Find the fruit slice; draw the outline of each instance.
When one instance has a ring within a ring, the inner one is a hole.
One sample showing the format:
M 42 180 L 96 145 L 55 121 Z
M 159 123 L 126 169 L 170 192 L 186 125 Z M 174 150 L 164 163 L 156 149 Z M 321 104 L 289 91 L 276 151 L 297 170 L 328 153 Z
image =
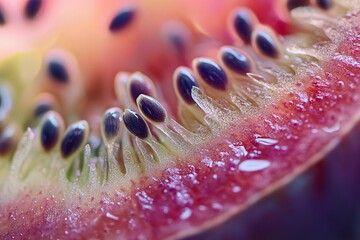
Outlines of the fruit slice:
M 107 110 L 101 119 L 91 111 L 73 116 L 82 106 L 78 100 L 83 86 L 72 80 L 81 75 L 75 58 L 59 50 L 49 52 L 37 72 L 45 85 L 36 86 L 49 94 L 46 102 L 51 102 L 49 95 L 59 100 L 67 128 L 64 133 L 64 122 L 59 114 L 52 111 L 44 114 L 37 128 L 27 130 L 18 145 L 12 162 L 3 168 L 1 186 L 0 237 L 5 238 L 91 238 L 159 239 L 185 236 L 215 225 L 244 209 L 275 189 L 287 183 L 327 153 L 358 120 L 358 77 L 360 70 L 356 53 L 360 34 L 357 25 L 360 19 L 356 4 L 343 5 L 337 3 L 329 9 L 315 3 L 292 12 L 299 26 L 296 34 L 285 37 L 278 37 L 272 29 L 260 24 L 257 20 L 249 21 L 251 45 L 240 46 L 247 32 L 241 30 L 234 46 L 225 46 L 216 51 L 216 60 L 212 48 L 202 52 L 208 56 L 194 59 L 191 66 L 179 68 L 174 73 L 175 91 L 179 100 L 178 117 L 181 124 L 174 120 L 168 108 L 162 105 L 162 94 L 145 74 L 122 72 L 115 77 L 115 92 L 119 101 L 118 106 Z M 11 96 L 13 88 L 10 84 L 4 85 L 1 97 Z M 5 144 L 10 135 L 7 125 L 0 138 Z M 56 92 L 58 84 L 67 83 L 70 78 L 69 85 Z M 109 106 L 105 102 L 92 107 L 101 109 Z M 89 121 L 74 121 L 83 116 Z M 117 29 L 120 23 L 115 23 L 110 30 Z M 52 62 L 54 56 L 62 61 Z M 102 144 L 95 137 L 101 135 Z M 239 9 L 247 14 L 252 14 L 247 10 Z M 10 66 L 19 59 L 9 61 Z

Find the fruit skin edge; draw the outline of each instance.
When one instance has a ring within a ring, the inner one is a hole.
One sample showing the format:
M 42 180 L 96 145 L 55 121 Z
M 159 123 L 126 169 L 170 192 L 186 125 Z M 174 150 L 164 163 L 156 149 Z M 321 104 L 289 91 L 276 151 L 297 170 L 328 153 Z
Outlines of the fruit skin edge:
M 267 191 L 264 198 L 257 198 L 239 213 L 235 214 L 219 225 L 202 232 L 200 231 L 193 236 L 183 238 L 183 240 L 196 240 L 207 239 L 211 240 L 224 239 L 234 240 L 238 239 L 251 240 L 264 240 L 269 239 L 286 240 L 291 239 L 298 240 L 307 239 L 311 240 L 324 239 L 334 240 L 353 239 L 360 239 L 360 187 L 358 186 L 360 179 L 358 172 L 360 168 L 360 149 L 356 144 L 360 139 L 360 113 L 348 127 L 347 132 L 342 140 L 336 139 L 324 150 L 324 157 L 316 159 L 309 165 L 307 170 L 294 173 L 294 180 L 290 176 L 283 182 L 279 183 L 275 191 Z M 345 214 L 340 212 L 345 207 Z M 349 177 L 344 180 L 338 178 Z M 338 167 L 338 164 L 346 165 Z M 316 220 L 311 219 L 315 215 Z
M 185 238 L 189 240 L 194 239 L 204 239 L 204 235 L 208 239 L 208 235 L 212 236 L 211 230 L 202 234 L 199 234 L 206 229 L 210 229 L 220 224 L 224 224 L 222 227 L 226 230 L 226 224 L 231 224 L 231 221 L 241 221 L 241 214 L 244 214 L 243 210 L 251 211 L 251 208 L 257 206 L 251 206 L 259 202 L 259 204 L 264 201 L 271 198 L 271 194 L 275 194 L 277 192 L 287 191 L 291 191 L 290 187 L 296 184 L 296 183 L 291 184 L 292 181 L 301 181 L 301 179 L 293 180 L 298 177 L 301 178 L 301 174 L 306 174 L 306 171 L 311 171 L 311 168 L 316 168 L 316 164 L 319 164 L 320 161 L 330 161 L 322 158 L 332 157 L 327 154 L 336 151 L 343 146 L 341 144 L 341 136 L 339 138 L 332 140 L 322 151 L 315 155 L 309 160 L 300 168 L 295 169 L 295 171 L 273 184 L 271 188 L 265 188 L 250 198 L 248 202 L 240 207 L 236 207 L 230 211 L 223 215 L 218 217 L 210 222 L 206 225 L 201 228 L 195 229 L 191 232 L 187 232 L 186 235 L 190 234 L 191 235 L 198 234 L 200 236 Z M 358 124 L 357 129 L 360 130 L 360 111 L 343 129 L 344 136 L 348 135 L 351 131 Z M 174 236 L 175 239 L 183 236 L 183 232 L 179 234 Z M 285 189 L 280 189 L 287 185 L 290 185 Z M 358 220 L 360 225 L 360 214 L 359 212 Z M 239 215 L 240 220 L 236 219 L 236 215 Z M 358 211 L 360 211 L 360 205 L 358 202 Z M 360 131 L 359 133 L 358 140 L 360 140 Z M 360 187 L 358 193 L 360 197 Z M 262 230 L 256 229 L 254 231 L 260 231 Z M 215 229 L 219 231 L 223 231 L 224 230 Z M 234 239 L 238 239 L 237 235 Z M 210 239 L 217 239 L 215 238 L 209 238 Z M 227 219 L 230 219 L 227 223 Z M 352 239 L 358 239 L 357 237 Z M 264 197 L 265 199 L 261 201 Z
M 360 141 L 360 122 L 344 138 L 335 149 L 330 152 L 321 160 L 315 164 L 287 185 L 262 199 L 249 208 L 218 226 L 191 237 L 184 238 L 184 240 L 196 240 L 207 239 L 211 240 L 222 239 L 232 240 L 239 239 L 245 239 L 264 240 L 269 239 L 286 240 L 291 239 L 298 240 L 307 239 L 311 240 L 324 239 L 334 240 L 353 239 L 360 239 L 360 189 L 358 185 L 360 178 L 358 171 L 360 167 L 360 151 L 356 143 Z M 344 166 L 338 167 L 338 163 Z

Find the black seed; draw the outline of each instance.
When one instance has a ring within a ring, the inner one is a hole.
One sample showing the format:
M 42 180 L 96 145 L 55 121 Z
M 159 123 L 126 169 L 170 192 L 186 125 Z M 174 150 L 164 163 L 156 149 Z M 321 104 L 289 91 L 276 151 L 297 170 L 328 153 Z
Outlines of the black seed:
M 116 137 L 118 134 L 120 129 L 121 119 L 121 114 L 119 111 L 115 110 L 109 110 L 109 111 L 105 113 L 104 119 L 103 121 L 104 127 L 104 131 L 106 138 L 110 139 Z
M 185 48 L 185 42 L 183 38 L 180 34 L 175 33 L 171 33 L 169 37 L 171 42 L 177 53 L 182 54 L 184 52 Z
M 135 79 L 131 81 L 130 86 L 130 93 L 132 98 L 135 103 L 137 98 L 137 97 L 142 94 L 147 95 L 151 95 L 150 91 L 148 87 L 145 82 L 139 81 Z
M 14 140 L 13 131 L 10 129 L 4 129 L 0 136 L 0 157 L 1 155 L 5 155 L 7 154 L 13 149 L 14 145 Z
M 142 114 L 146 116 L 149 119 L 155 122 L 164 122 L 166 117 L 166 112 L 162 105 L 154 99 L 150 97 L 146 96 L 140 96 L 139 100 L 138 101 L 138 106 L 141 110 Z
M 52 106 L 48 103 L 44 102 L 45 103 L 40 103 L 37 105 L 36 106 L 34 110 L 34 116 L 37 117 L 41 116 L 42 115 L 51 110 L 52 110 Z
M 124 9 L 117 13 L 118 14 L 114 17 L 109 26 L 109 30 L 113 32 L 121 30 L 128 26 L 131 22 L 134 17 L 135 13 L 134 9 L 132 8 L 126 8 Z
M 294 9 L 298 7 L 305 6 L 309 5 L 309 0 L 288 0 L 287 2 L 287 6 L 288 10 L 290 10 Z
M 249 58 L 248 60 L 248 57 L 241 53 L 230 48 L 225 48 L 227 49 L 222 52 L 221 57 L 223 62 L 228 68 L 237 73 L 244 75 L 249 72 L 251 71 L 251 62 Z
M 53 149 L 56 145 L 59 140 L 60 132 L 60 126 L 57 120 L 54 116 L 49 116 L 44 122 L 41 129 L 41 143 L 45 151 L 47 152 Z
M 55 80 L 60 83 L 66 83 L 68 80 L 68 73 L 65 67 L 61 62 L 56 60 L 53 60 L 48 63 L 48 72 L 51 77 Z
M 273 58 L 277 58 L 279 55 L 279 51 L 278 46 L 277 46 L 275 41 L 269 33 L 263 31 L 259 31 L 256 36 L 255 40 L 256 44 L 261 52 L 266 56 Z
M 228 81 L 225 73 L 221 67 L 215 63 L 211 61 L 207 60 L 202 60 L 197 63 L 196 67 L 198 72 L 204 81 L 214 88 L 221 90 L 225 90 Z
M 241 10 L 237 12 L 234 20 L 234 24 L 235 30 L 239 37 L 247 44 L 249 44 L 251 41 L 251 36 L 253 29 L 254 26 L 253 25 L 251 17 L 248 12 L 244 10 Z
M 179 72 L 176 78 L 176 85 L 179 92 L 184 101 L 189 104 L 194 104 L 195 102 L 193 98 L 192 97 L 191 92 L 193 87 L 198 87 L 198 85 L 194 76 L 188 71 L 183 69 L 184 70 L 179 71 Z
M 65 134 L 61 144 L 61 152 L 63 157 L 66 158 L 77 151 L 83 143 L 85 139 L 85 132 L 86 130 L 84 125 L 79 123 L 80 124 L 75 124 L 70 127 Z
M 323 9 L 326 10 L 330 9 L 333 5 L 334 4 L 333 0 L 316 0 L 316 2 L 317 6 L 318 6 Z
M 25 7 L 25 11 L 24 12 L 25 16 L 29 19 L 33 19 L 38 13 L 40 9 L 42 4 L 42 0 L 29 0 L 26 5 Z
M 4 14 L 2 9 L 0 7 L 0 25 L 4 25 L 6 23 Z
M 147 125 L 143 118 L 139 115 L 133 111 L 127 109 L 124 113 L 123 118 L 124 123 L 129 132 L 130 132 L 137 137 L 143 139 L 147 138 L 149 134 L 149 130 Z
M 11 138 L 6 138 L 0 137 L 0 156 L 3 155 L 7 155 L 5 154 L 9 153 L 12 148 L 13 145 L 12 140 Z

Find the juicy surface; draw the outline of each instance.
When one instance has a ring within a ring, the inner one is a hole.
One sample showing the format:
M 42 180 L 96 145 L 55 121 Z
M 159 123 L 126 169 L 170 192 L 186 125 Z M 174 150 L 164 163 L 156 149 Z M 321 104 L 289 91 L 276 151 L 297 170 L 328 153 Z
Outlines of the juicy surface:
M 241 239 L 276 240 L 327 239 L 335 240 L 350 239 L 359 239 L 360 235 L 358 228 L 360 221 L 358 210 L 360 206 L 360 193 L 358 185 L 360 178 L 358 171 L 360 164 L 358 160 L 359 150 L 357 144 L 360 134 L 360 124 L 357 125 L 328 156 L 285 187 L 264 198 L 240 214 L 222 224 L 196 236 L 185 238 L 189 240 L 198 240 L 205 239 L 212 240 L 223 239 L 232 240 Z
M 294 79 L 294 89 L 277 102 L 267 106 L 254 115 L 234 123 L 216 136 L 215 140 L 199 147 L 194 153 L 179 160 L 176 166 L 170 167 L 156 175 L 134 182 L 130 190 L 121 189 L 113 182 L 110 187 L 102 189 L 68 189 L 64 193 L 53 185 L 53 179 L 34 177 L 18 189 L 18 194 L 9 194 L 5 192 L 0 197 L 0 238 L 30 239 L 69 238 L 79 239 L 92 237 L 96 238 L 157 239 L 186 234 L 215 224 L 243 209 L 274 189 L 285 183 L 317 160 L 348 131 L 351 126 L 359 117 L 356 113 L 360 106 L 358 84 L 360 72 L 359 62 L 360 30 L 355 27 L 360 15 L 356 14 L 347 19 L 352 28 L 337 29 L 341 35 L 341 41 L 334 52 L 330 52 L 327 60 L 321 62 L 321 68 L 310 67 L 309 71 Z
M 355 53 L 360 51 L 360 29 L 355 26 L 350 29 L 338 29 L 342 40 L 325 62 L 321 62 L 321 68 L 310 68 L 307 73 L 294 79 L 295 88 L 279 101 L 268 106 L 255 116 L 249 117 L 232 124 L 227 131 L 219 133 L 215 140 L 205 146 L 201 146 L 190 156 L 186 156 L 173 167 L 169 167 L 156 176 L 144 178 L 133 184 L 129 193 L 113 185 L 113 191 L 101 192 L 99 196 L 90 197 L 86 194 L 77 193 L 73 197 L 55 190 L 50 186 L 41 190 L 36 185 L 26 189 L 10 203 L 2 198 L 3 207 L 0 216 L 0 233 L 3 238 L 30 236 L 34 238 L 85 238 L 89 236 L 97 238 L 119 238 L 136 239 L 143 238 L 156 239 L 185 234 L 182 230 L 192 231 L 212 225 L 243 209 L 274 189 L 287 182 L 312 164 L 328 151 L 349 129 L 359 117 L 356 113 L 360 106 L 358 82 L 360 78 L 359 55 Z M 347 21 L 352 25 L 359 21 L 359 14 L 353 14 Z M 246 162 L 254 159 L 258 162 Z

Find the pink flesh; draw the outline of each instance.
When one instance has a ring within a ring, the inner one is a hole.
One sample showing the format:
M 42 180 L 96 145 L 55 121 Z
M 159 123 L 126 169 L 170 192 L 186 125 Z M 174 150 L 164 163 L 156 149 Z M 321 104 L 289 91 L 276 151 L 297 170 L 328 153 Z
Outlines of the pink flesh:
M 117 193 L 103 193 L 103 200 L 99 202 L 78 201 L 71 206 L 65 207 L 60 193 L 47 190 L 38 195 L 30 190 L 28 195 L 19 196 L 18 202 L 1 207 L 0 220 L 0 237 L 20 239 L 24 236 L 31 236 L 35 239 L 40 238 L 85 238 L 90 237 L 138 239 L 144 238 L 157 239 L 184 235 L 215 224 L 242 210 L 276 188 L 286 183 L 321 157 L 346 133 L 359 117 L 357 113 L 360 106 L 358 83 L 360 79 L 359 54 L 360 39 L 348 34 L 346 38 L 330 61 L 322 64 L 324 71 L 311 74 L 304 80 L 306 88 L 296 93 L 291 93 L 256 117 L 234 124 L 230 129 L 237 129 L 232 133 L 224 132 L 211 143 L 192 154 L 191 159 L 195 164 L 188 164 L 186 158 L 175 167 L 166 169 L 158 176 L 146 179 L 142 179 L 140 183 L 135 183 L 129 196 L 121 195 L 121 190 Z M 250 172 L 239 171 L 239 164 L 248 159 L 260 159 L 269 161 L 271 165 L 263 170 Z M 276 139 L 277 143 L 273 145 L 258 144 L 255 140 L 257 135 L 264 138 Z M 360 35 L 360 29 L 356 28 L 356 34 Z

